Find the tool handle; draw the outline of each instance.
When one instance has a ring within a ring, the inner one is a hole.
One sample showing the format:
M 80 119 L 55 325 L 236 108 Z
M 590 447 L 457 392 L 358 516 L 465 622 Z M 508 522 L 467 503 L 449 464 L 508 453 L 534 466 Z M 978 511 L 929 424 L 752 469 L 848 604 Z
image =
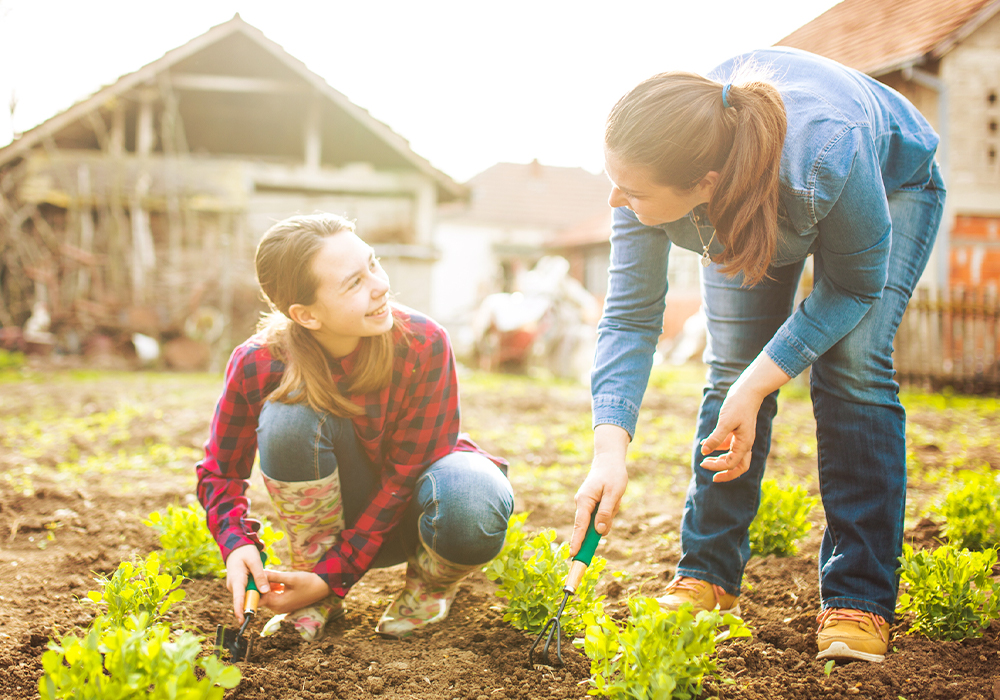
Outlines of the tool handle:
M 573 558 L 574 561 L 582 563 L 585 567 L 590 565 L 597 547 L 602 536 L 596 531 L 595 523 L 597 512 L 596 506 L 591 515 L 589 525 L 583 542 L 578 552 Z
M 583 542 L 578 552 L 573 558 L 565 584 L 564 589 L 572 594 L 579 586 L 585 573 L 593 558 L 597 546 L 601 538 L 595 527 L 597 510 L 596 506 L 591 515 L 590 522 Z
M 248 573 L 248 580 L 246 588 L 246 593 L 244 607 L 244 615 L 251 614 L 255 614 L 257 610 L 260 598 L 260 594 L 253 576 Z M 260 555 L 262 565 L 266 565 L 267 556 L 265 552 L 261 550 Z

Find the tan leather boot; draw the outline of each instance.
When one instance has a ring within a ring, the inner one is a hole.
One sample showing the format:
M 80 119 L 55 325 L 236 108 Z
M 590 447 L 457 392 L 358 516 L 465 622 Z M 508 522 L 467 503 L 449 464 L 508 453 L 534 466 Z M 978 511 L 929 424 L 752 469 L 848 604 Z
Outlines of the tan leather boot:
M 382 637 L 400 639 L 423 627 L 440 621 L 446 618 L 457 592 L 460 580 L 483 565 L 460 565 L 447 561 L 428 548 L 421 540 L 414 556 L 408 559 L 404 589 L 383 614 L 375 630 Z
M 862 660 L 876 663 L 884 661 L 888 646 L 889 625 L 884 618 L 874 613 L 851 609 L 829 608 L 821 612 L 817 619 L 819 626 L 817 634 L 818 653 L 816 659 Z
M 320 558 L 336 541 L 336 537 L 344 528 L 343 513 L 339 475 L 335 474 L 318 480 L 294 482 L 282 482 L 264 476 L 264 483 L 270 495 L 281 526 L 288 538 L 291 552 L 291 567 L 297 571 L 311 571 Z M 327 597 L 312 605 L 293 612 L 274 616 L 263 626 L 262 636 L 274 634 L 283 620 L 289 620 L 305 640 L 311 641 L 322 635 L 326 622 L 344 615 L 343 599 L 332 593 Z
M 670 611 L 676 611 L 683 603 L 692 603 L 694 615 L 702 611 L 718 610 L 721 615 L 729 613 L 739 617 L 741 614 L 737 597 L 726 593 L 722 587 L 692 577 L 678 576 L 667 587 L 665 595 L 657 599 L 663 609 Z

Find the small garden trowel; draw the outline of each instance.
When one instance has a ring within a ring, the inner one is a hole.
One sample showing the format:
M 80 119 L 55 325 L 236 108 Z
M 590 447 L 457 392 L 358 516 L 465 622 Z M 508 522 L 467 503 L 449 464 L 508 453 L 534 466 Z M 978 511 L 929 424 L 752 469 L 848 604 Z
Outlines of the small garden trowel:
M 552 666 L 549 657 L 549 648 L 554 636 L 556 643 L 556 649 L 558 660 L 558 665 L 562 666 L 564 662 L 561 655 L 561 627 L 560 618 L 568 601 L 570 595 L 574 593 L 579 586 L 586 571 L 592 560 L 601 538 L 595 527 L 597 509 L 596 505 L 591 515 L 589 525 L 583 542 L 578 552 L 574 557 L 563 588 L 564 596 L 555 616 L 548 621 L 529 651 L 529 662 L 533 667 L 535 663 L 535 649 L 544 637 L 545 641 L 542 651 L 539 657 L 543 664 Z
M 253 639 L 244 635 L 250 622 L 255 616 L 260 598 L 260 593 L 252 576 L 248 574 L 248 580 L 245 593 L 244 612 L 244 621 L 238 632 L 231 629 L 226 629 L 224 625 L 218 625 L 215 646 L 215 655 L 220 658 L 224 649 L 230 652 L 230 661 L 235 662 L 247 660 L 252 650 Z M 267 555 L 262 551 L 260 555 L 262 565 L 266 564 Z

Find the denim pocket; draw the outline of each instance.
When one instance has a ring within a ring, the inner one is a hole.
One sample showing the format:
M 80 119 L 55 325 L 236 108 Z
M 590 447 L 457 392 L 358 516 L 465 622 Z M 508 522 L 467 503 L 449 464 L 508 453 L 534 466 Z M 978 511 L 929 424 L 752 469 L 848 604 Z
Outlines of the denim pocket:
M 944 183 L 937 162 L 933 162 L 930 168 L 926 178 L 922 177 L 918 184 L 905 184 L 899 187 L 897 191 L 919 192 L 925 190 L 936 190 L 945 191 Z
M 896 191 L 905 192 L 918 192 L 929 188 L 933 188 L 934 184 L 932 175 L 928 174 L 927 178 L 918 184 L 908 184 L 900 186 Z

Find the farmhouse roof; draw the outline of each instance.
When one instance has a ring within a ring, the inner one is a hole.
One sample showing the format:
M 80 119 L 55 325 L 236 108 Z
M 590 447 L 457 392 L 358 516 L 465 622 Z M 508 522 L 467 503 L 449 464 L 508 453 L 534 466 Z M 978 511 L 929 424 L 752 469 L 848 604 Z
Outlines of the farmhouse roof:
M 940 58 L 1000 10 L 1000 0 L 844 0 L 779 41 L 777 45 L 793 47 L 819 54 L 874 76 L 878 76 L 913 65 Z
M 340 144 L 344 157 L 355 156 L 363 146 L 376 148 L 383 159 L 397 167 L 412 168 L 432 179 L 443 199 L 448 200 L 467 195 L 466 189 L 413 151 L 406 140 L 332 87 L 303 63 L 236 14 L 233 18 L 165 54 L 160 58 L 126 75 L 31 129 L 0 150 L 0 166 L 21 157 L 34 147 L 57 135 L 128 95 L 133 90 L 147 86 L 155 88 L 173 82 L 173 87 L 210 91 L 217 88 L 222 95 L 257 90 L 301 94 L 312 91 L 324 98 L 336 123 L 324 126 L 334 135 L 351 123 L 364 134 L 364 144 Z M 251 56 L 259 61 L 240 61 Z M 246 118 L 252 116 L 243 112 L 239 116 Z
M 498 163 L 473 177 L 465 184 L 472 191 L 469 202 L 442 211 L 442 218 L 454 221 L 561 229 L 574 225 L 608 208 L 607 201 L 610 186 L 604 174 L 595 174 L 578 167 L 546 166 L 536 160 L 528 164 Z
M 592 216 L 578 224 L 559 231 L 547 241 L 547 247 L 558 249 L 592 246 L 592 245 L 609 243 L 613 222 L 613 209 L 606 207 L 604 211 Z

